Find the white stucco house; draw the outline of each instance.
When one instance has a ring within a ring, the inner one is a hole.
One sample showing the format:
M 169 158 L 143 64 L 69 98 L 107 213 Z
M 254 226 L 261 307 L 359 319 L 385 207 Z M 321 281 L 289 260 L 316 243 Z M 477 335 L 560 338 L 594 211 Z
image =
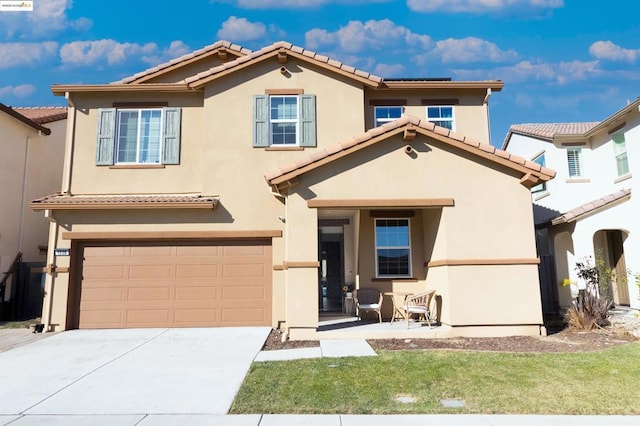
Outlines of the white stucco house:
M 616 273 L 610 294 L 616 304 L 640 308 L 639 294 L 635 276 L 640 272 L 640 203 L 636 194 L 640 193 L 640 97 L 600 122 L 521 124 L 511 125 L 503 145 L 504 150 L 555 170 L 557 174 L 555 179 L 532 188 L 538 248 L 542 262 L 541 285 L 545 312 L 569 306 L 580 285 L 575 268 L 577 261 L 589 256 L 594 260 L 598 256 Z M 577 284 L 561 285 L 566 278 Z

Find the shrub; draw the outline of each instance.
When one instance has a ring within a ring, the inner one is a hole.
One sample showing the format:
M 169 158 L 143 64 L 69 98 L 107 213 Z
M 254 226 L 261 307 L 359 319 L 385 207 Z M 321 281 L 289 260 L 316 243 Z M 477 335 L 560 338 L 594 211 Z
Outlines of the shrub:
M 609 309 L 613 306 L 613 302 L 607 296 L 607 292 L 611 285 L 613 275 L 613 271 L 606 266 L 601 253 L 597 253 L 595 264 L 593 264 L 590 257 L 586 258 L 576 263 L 576 269 L 578 277 L 584 281 L 586 285 L 585 290 L 580 290 L 578 298 L 572 302 L 572 306 L 567 310 L 566 319 L 569 326 L 575 329 L 584 330 L 590 330 L 596 328 L 601 328 L 609 325 L 608 316 Z

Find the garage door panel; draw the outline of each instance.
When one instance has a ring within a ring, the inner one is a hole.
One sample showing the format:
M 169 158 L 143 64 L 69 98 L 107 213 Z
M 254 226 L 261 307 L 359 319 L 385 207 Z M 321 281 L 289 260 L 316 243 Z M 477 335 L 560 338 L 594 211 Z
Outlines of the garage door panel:
M 175 249 L 175 247 L 169 246 L 147 246 L 144 245 L 140 246 L 131 246 L 130 249 L 131 257 L 134 258 L 154 257 L 161 256 L 169 257 L 173 256 L 173 252 Z
M 144 324 L 169 324 L 170 313 L 170 309 L 130 309 L 126 311 L 126 322 L 132 326 L 140 326 Z
M 162 279 L 166 278 L 167 279 L 171 278 L 174 274 L 173 269 L 170 265 L 153 265 L 155 266 L 147 265 L 142 266 L 140 265 L 130 265 L 129 268 L 129 272 L 128 277 L 134 279 Z
M 222 246 L 212 245 L 207 246 L 197 245 L 192 246 L 188 245 L 183 246 L 178 246 L 176 249 L 176 257 L 219 257 L 221 254 Z
M 239 256 L 243 257 L 250 256 L 266 256 L 266 251 L 265 246 L 257 245 L 252 245 L 249 244 L 245 245 L 241 245 L 223 246 L 223 256 Z
M 123 279 L 127 277 L 128 271 L 126 267 L 118 265 L 119 266 L 88 266 L 83 269 L 83 278 L 86 279 L 102 279 L 102 280 L 111 278 L 116 279 Z
M 243 263 L 235 265 L 224 265 L 223 268 L 222 276 L 226 278 L 233 278 L 256 277 L 264 277 L 266 273 L 264 264 L 241 264 Z
M 213 241 L 208 243 L 132 243 L 118 247 L 84 246 L 79 324 L 81 328 L 163 327 L 271 325 L 271 245 L 265 241 Z
M 222 321 L 226 323 L 243 324 L 252 324 L 257 322 L 261 322 L 265 320 L 265 310 L 261 309 L 235 308 L 226 308 L 222 310 Z
M 176 265 L 176 271 L 175 275 L 177 279 L 190 278 L 204 278 L 208 279 L 217 277 L 219 273 L 219 265 L 210 265 L 194 264 L 192 265 Z
M 167 287 L 162 288 L 154 287 L 149 287 L 145 288 L 139 287 L 130 287 L 128 290 L 128 294 L 127 301 L 132 302 L 155 301 L 166 301 L 171 300 L 171 289 Z
M 122 310 L 118 309 L 97 309 L 90 311 L 81 311 L 80 318 L 81 324 L 86 324 L 87 328 L 108 328 L 115 327 L 113 328 L 121 327 L 124 323 Z
M 191 324 L 212 323 L 219 322 L 218 317 L 219 313 L 217 309 L 210 308 L 206 309 L 175 309 L 175 322 L 178 323 L 187 324 L 187 323 Z
M 265 294 L 265 290 L 263 286 L 224 286 L 222 292 L 222 296 L 225 301 L 229 301 L 233 300 L 240 301 L 256 301 L 263 303 L 267 299 L 267 295 Z
M 96 301 L 120 301 L 124 300 L 125 296 L 124 297 L 125 291 L 122 287 L 108 287 L 86 288 L 83 291 L 83 297 L 82 301 L 85 303 L 90 303 Z
M 197 287 L 192 286 L 188 287 L 175 287 L 175 300 L 179 301 L 188 300 L 209 300 L 209 301 L 218 299 L 218 289 L 215 287 L 207 286 Z

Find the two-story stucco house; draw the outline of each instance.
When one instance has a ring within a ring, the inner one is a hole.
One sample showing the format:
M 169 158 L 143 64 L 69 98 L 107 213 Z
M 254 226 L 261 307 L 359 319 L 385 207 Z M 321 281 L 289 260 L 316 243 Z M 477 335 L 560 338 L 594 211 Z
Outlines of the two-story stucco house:
M 13 108 L 0 103 L 0 197 L 2 201 L 0 211 L 0 319 L 38 317 L 42 304 L 42 294 L 41 281 L 49 232 L 49 221 L 40 214 L 29 209 L 29 201 L 59 190 L 61 183 L 66 125 L 66 107 L 32 108 Z
M 452 81 L 448 79 L 384 79 L 283 41 L 253 52 L 224 40 L 115 83 L 94 85 L 53 85 L 53 93 L 68 98 L 69 116 L 66 164 L 61 193 L 32 201 L 31 206 L 52 220 L 48 259 L 49 271 L 43 317 L 47 329 L 264 325 L 283 328 L 290 339 L 315 339 L 324 299 L 339 297 L 344 284 L 388 291 L 418 292 L 434 288 L 442 300 L 441 321 L 453 335 L 540 334 L 542 321 L 529 188 L 552 179 L 553 171 L 490 146 L 487 99 L 504 87 L 501 81 Z M 392 305 L 383 301 L 384 316 L 390 316 Z
M 591 263 L 601 259 L 607 267 L 615 271 L 610 295 L 616 304 L 640 308 L 639 294 L 634 275 L 640 271 L 640 223 L 638 219 L 640 204 L 631 194 L 637 192 L 637 176 L 640 172 L 640 147 L 637 142 L 640 137 L 640 99 L 636 99 L 601 122 L 531 124 L 512 125 L 502 147 L 508 151 L 558 171 L 554 180 L 532 188 L 540 255 L 553 258 L 555 267 L 543 272 L 543 295 L 551 308 L 566 307 L 576 295 L 580 284 L 577 275 L 575 263 L 591 256 Z M 568 278 L 573 284 L 566 286 L 561 283 Z

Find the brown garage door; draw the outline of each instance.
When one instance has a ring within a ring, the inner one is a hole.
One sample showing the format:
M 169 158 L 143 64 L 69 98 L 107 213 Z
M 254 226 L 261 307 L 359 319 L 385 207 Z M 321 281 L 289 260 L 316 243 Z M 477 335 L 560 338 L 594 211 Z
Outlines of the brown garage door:
M 78 322 L 79 328 L 187 327 L 210 326 L 246 326 L 271 324 L 271 250 L 270 241 L 232 241 L 197 243 L 170 243 L 86 244 L 79 249 L 83 255 L 81 268 L 82 272 Z

